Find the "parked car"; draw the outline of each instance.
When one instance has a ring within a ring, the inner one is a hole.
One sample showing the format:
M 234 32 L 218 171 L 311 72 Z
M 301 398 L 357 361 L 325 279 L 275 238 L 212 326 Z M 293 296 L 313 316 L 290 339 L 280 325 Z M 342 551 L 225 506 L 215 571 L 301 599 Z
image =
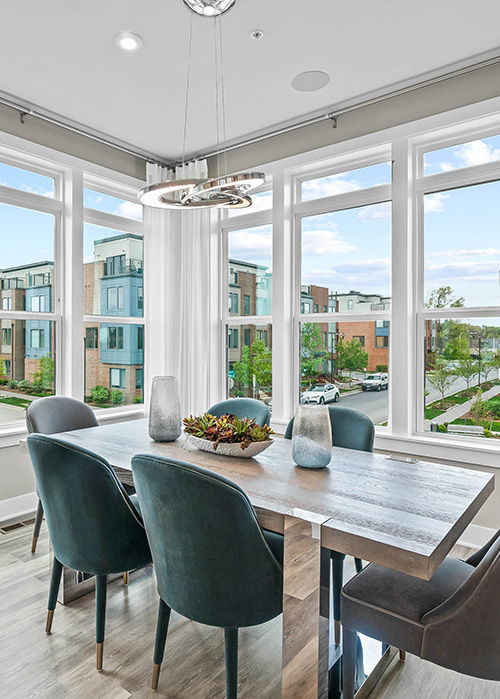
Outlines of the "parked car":
M 388 374 L 378 373 L 368 375 L 362 382 L 361 386 L 363 391 L 371 390 L 375 390 L 380 391 L 383 389 L 388 389 Z
M 301 397 L 301 404 L 313 403 L 324 404 L 331 402 L 338 402 L 340 398 L 340 393 L 338 388 L 333 384 L 317 384 L 304 392 Z

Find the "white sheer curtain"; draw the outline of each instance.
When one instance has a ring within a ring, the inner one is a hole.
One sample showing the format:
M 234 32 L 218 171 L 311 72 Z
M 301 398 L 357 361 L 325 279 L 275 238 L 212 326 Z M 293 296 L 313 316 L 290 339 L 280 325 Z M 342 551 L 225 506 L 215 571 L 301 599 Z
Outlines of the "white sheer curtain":
M 211 339 L 219 326 L 219 306 L 213 307 L 213 290 L 217 288 L 218 270 L 218 255 L 213 256 L 214 228 L 211 223 L 209 210 L 171 210 L 150 208 L 147 213 L 146 252 L 148 281 L 147 286 L 146 312 L 149 319 L 148 346 L 146 350 L 150 366 L 145 365 L 149 382 L 154 374 L 175 375 L 179 381 L 182 415 L 201 413 L 208 409 L 213 393 L 213 371 L 217 372 L 211 357 Z M 189 176 L 207 178 L 207 161 L 198 161 L 176 169 L 175 176 L 179 180 Z M 152 183 L 171 178 L 174 174 L 165 168 L 147 164 L 147 182 Z

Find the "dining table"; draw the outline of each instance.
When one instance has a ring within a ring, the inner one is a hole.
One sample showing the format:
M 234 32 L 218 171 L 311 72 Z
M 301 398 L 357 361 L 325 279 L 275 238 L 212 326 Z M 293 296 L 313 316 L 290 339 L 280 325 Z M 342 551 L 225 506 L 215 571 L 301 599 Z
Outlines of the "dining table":
M 191 463 L 217 473 L 234 482 L 246 492 L 255 510 L 261 527 L 284 535 L 282 650 L 282 698 L 304 699 L 328 696 L 328 672 L 339 649 L 332 646 L 327 605 L 321 605 L 320 562 L 322 547 L 390 568 L 426 580 L 430 579 L 494 489 L 494 475 L 474 469 L 388 455 L 333 447 L 329 466 L 318 469 L 301 468 L 293 462 L 291 441 L 277 437 L 267 449 L 253 458 L 219 456 L 216 450 L 202 451 L 193 447 L 185 434 L 174 442 L 155 442 L 148 436 L 148 419 L 128 421 L 51 435 L 94 452 L 108 461 L 123 484 L 133 485 L 131 462 L 133 456 L 141 453 Z M 386 665 L 396 651 L 384 655 Z

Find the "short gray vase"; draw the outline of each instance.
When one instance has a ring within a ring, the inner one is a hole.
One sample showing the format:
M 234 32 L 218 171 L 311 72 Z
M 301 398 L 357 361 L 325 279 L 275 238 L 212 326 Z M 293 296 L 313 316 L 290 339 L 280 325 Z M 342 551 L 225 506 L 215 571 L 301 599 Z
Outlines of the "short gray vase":
M 294 420 L 292 435 L 292 457 L 296 464 L 302 467 L 312 469 L 325 467 L 330 463 L 332 452 L 332 433 L 328 406 L 299 405 Z
M 149 422 L 149 435 L 154 441 L 161 442 L 169 442 L 177 440 L 180 436 L 182 431 L 182 420 L 181 415 L 178 382 L 176 378 L 172 376 L 157 376 L 153 378 L 150 403 Z

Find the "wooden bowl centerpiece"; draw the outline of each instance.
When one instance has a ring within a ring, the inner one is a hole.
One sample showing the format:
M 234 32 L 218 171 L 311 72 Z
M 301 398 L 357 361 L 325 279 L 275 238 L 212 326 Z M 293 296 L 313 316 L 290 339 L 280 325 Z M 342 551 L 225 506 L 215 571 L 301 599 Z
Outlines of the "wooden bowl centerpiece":
M 260 453 L 269 447 L 273 441 L 269 436 L 275 433 L 268 427 L 258 425 L 253 419 L 245 418 L 239 418 L 233 415 L 225 415 L 217 417 L 207 413 L 197 417 L 184 418 L 184 430 L 189 441 L 198 449 L 210 452 L 215 452 L 220 455 L 244 458 L 250 458 Z

